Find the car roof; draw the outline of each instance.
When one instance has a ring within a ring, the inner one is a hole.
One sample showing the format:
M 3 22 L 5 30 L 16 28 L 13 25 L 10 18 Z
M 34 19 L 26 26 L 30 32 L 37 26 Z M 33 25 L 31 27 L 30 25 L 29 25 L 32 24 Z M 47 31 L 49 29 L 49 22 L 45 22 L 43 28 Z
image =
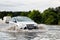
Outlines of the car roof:
M 14 18 L 20 18 L 18 17 L 23 18 L 24 17 L 25 18 L 29 18 L 25 16 L 17 16 L 15 17 L 11 17 Z

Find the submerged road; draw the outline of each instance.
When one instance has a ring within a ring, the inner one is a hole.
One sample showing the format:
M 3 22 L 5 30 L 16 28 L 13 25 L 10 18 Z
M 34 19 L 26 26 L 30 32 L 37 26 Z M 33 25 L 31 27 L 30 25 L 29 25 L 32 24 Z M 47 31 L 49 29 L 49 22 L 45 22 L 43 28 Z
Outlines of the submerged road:
M 48 31 L 46 32 L 0 32 L 0 40 L 60 40 L 60 26 L 56 25 L 46 25 L 46 29 L 48 29 Z M 10 24 L 7 24 L 3 23 L 4 24 L 0 24 L 0 29 L 4 28 L 4 30 L 7 26 L 8 28 L 15 25 Z M 34 30 L 34 31 L 38 31 L 36 30 Z M 33 30 L 32 30 L 32 31 L 33 31 Z

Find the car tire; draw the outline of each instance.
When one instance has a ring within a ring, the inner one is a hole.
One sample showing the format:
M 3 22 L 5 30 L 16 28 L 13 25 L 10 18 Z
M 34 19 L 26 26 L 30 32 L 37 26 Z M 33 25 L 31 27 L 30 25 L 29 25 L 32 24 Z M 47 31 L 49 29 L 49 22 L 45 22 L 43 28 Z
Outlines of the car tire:
M 23 28 L 26 29 L 27 29 L 27 27 Z

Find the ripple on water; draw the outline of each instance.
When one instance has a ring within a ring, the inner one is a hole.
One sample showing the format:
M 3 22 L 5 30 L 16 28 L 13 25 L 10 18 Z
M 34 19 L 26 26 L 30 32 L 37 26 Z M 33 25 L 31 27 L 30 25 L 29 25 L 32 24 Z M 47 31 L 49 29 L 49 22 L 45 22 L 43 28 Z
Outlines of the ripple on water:
M 60 40 L 60 32 L 56 31 L 58 32 L 54 31 L 50 31 L 48 32 L 44 33 L 46 32 L 40 33 L 41 32 L 35 33 L 37 32 L 31 32 L 19 33 L 14 33 L 4 32 L 0 32 L 0 40 L 50 40 L 48 39 L 53 40 L 57 40 L 55 39 Z

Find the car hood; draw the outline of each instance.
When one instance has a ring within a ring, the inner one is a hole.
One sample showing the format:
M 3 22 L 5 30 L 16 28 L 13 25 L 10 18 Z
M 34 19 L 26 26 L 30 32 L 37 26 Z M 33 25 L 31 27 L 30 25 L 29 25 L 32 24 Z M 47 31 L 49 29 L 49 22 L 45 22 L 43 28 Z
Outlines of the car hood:
M 16 22 L 19 24 L 36 24 L 38 23 L 32 22 Z

